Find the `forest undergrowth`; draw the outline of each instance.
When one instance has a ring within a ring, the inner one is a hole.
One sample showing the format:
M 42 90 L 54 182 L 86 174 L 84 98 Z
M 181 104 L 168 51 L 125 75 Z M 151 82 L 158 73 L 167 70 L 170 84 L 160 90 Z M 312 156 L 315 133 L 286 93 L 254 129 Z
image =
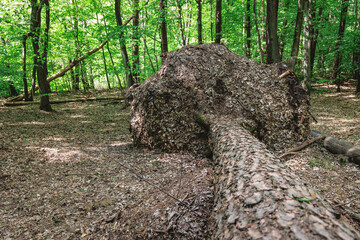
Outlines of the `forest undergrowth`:
M 124 102 L 116 100 L 109 101 L 75 102 L 52 105 L 55 111 L 50 113 L 39 111 L 37 105 L 10 107 L 0 106 L 0 229 L 0 239 L 109 239 L 164 238 L 207 238 L 211 232 L 210 217 L 213 199 L 213 174 L 211 164 L 207 159 L 181 153 L 165 153 L 133 148 L 129 131 L 129 109 L 123 109 Z M 333 205 L 336 211 L 343 215 L 359 230 L 360 200 L 360 169 L 342 156 L 336 156 L 314 144 L 297 154 L 285 157 L 286 164 Z M 354 90 L 351 85 L 346 85 L 341 93 L 337 93 L 331 86 L 318 86 L 311 99 L 313 114 L 319 123 L 312 123 L 312 128 L 360 146 L 360 97 L 353 94 Z M 101 97 L 120 96 L 121 92 L 113 90 L 93 92 L 91 96 Z M 69 94 L 52 94 L 51 100 L 82 98 L 84 94 Z

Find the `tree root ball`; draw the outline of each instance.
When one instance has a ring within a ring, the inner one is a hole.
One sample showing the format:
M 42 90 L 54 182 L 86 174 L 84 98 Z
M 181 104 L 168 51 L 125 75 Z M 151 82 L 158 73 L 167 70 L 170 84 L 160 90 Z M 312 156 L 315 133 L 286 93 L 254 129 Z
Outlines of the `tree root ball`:
M 311 135 L 309 126 L 310 118 L 308 97 L 294 75 L 282 74 L 288 70 L 285 63 L 281 63 L 269 65 L 260 64 L 253 60 L 237 55 L 221 44 L 206 44 L 195 46 L 186 46 L 178 50 L 168 53 L 159 71 L 140 85 L 129 89 L 127 96 L 131 103 L 131 128 L 133 139 L 136 145 L 168 151 L 185 151 L 205 155 L 211 154 L 209 139 L 209 125 L 219 117 L 237 119 L 235 121 L 264 143 L 271 149 L 279 150 L 306 139 Z

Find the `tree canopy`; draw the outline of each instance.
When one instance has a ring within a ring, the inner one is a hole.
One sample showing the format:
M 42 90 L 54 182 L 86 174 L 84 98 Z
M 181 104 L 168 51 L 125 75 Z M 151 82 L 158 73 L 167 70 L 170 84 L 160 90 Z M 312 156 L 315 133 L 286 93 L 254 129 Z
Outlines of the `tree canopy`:
M 272 61 L 290 61 L 296 52 L 295 71 L 300 78 L 308 82 L 321 81 L 333 81 L 340 86 L 344 78 L 359 77 L 359 13 L 358 0 L 333 0 L 329 1 L 303 0 L 296 1 L 282 0 L 278 2 L 262 0 L 221 1 L 161 0 L 105 1 L 93 0 L 72 0 L 64 1 L 54 0 L 49 2 L 49 7 L 43 7 L 49 10 L 50 19 L 48 43 L 44 44 L 47 13 L 43 10 L 41 17 L 39 50 L 47 53 L 41 57 L 46 59 L 48 76 L 52 75 L 78 59 L 82 55 L 108 39 L 107 45 L 100 52 L 89 57 L 62 78 L 50 83 L 52 91 L 62 91 L 95 88 L 107 88 L 128 86 L 135 82 L 140 83 L 157 71 L 161 64 L 162 58 L 161 54 L 167 51 L 172 51 L 189 44 L 221 42 L 234 52 L 263 62 L 271 56 Z M 47 2 L 43 0 L 37 1 L 3 0 L 0 4 L 0 97 L 6 97 L 24 92 L 24 78 L 31 86 L 31 81 L 36 78 L 34 66 L 39 65 L 35 59 L 33 44 L 37 39 L 30 35 L 25 44 L 27 49 L 24 69 L 23 62 L 23 39 L 31 30 L 32 19 L 31 15 L 32 1 L 41 6 Z M 309 64 L 313 74 L 309 76 Z M 294 51 L 297 44 L 300 50 Z

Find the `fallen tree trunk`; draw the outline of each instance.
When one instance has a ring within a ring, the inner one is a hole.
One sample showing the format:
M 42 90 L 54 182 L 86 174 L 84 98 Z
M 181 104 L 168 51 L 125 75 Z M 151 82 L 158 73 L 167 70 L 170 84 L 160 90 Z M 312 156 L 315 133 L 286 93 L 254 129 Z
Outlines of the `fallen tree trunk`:
M 215 163 L 216 174 L 215 189 L 215 200 L 216 206 L 213 212 L 215 227 L 214 239 L 312 239 L 329 238 L 353 239 L 360 236 L 351 226 L 341 219 L 336 219 L 326 202 L 310 189 L 275 156 L 269 149 L 278 150 L 288 148 L 309 139 L 311 135 L 309 124 L 310 117 L 308 96 L 292 74 L 282 74 L 288 71 L 286 64 L 282 63 L 270 65 L 259 64 L 252 60 L 234 54 L 223 45 L 217 44 L 206 44 L 197 46 L 187 46 L 173 52 L 168 53 L 159 71 L 139 86 L 133 86 L 126 95 L 131 102 L 131 119 L 130 124 L 135 145 L 171 151 L 186 151 L 210 157 Z
M 340 154 L 344 155 L 348 157 L 350 162 L 352 162 L 358 165 L 360 165 L 360 148 L 348 142 L 331 137 L 316 131 L 312 131 L 313 136 L 316 137 L 320 136 L 324 136 L 325 138 L 321 143 L 326 149 L 332 153 L 336 154 Z
M 91 55 L 95 53 L 101 49 L 107 42 L 107 40 L 106 40 L 103 42 L 97 47 L 91 50 L 83 55 L 77 60 L 72 62 L 66 67 L 60 71 L 47 78 L 46 81 L 49 83 L 54 80 L 58 78 L 63 76 L 74 67 Z M 15 97 L 9 98 L 5 101 L 8 102 L 14 102 L 23 100 L 25 98 L 25 94 L 22 94 Z M 31 88 L 30 92 L 34 91 L 34 92 L 38 90 L 39 88 L 37 85 L 34 90 L 32 89 Z
M 211 141 L 213 149 L 217 176 L 215 192 L 215 204 L 214 215 L 216 230 L 213 239 L 325 239 L 360 239 L 360 234 L 342 218 L 337 219 L 329 205 L 326 201 L 321 200 L 321 197 L 308 187 L 270 151 L 265 148 L 267 147 L 238 124 L 242 121 L 217 119 L 211 125 Z
M 66 100 L 60 100 L 50 101 L 50 104 L 57 104 L 74 102 L 78 102 L 93 101 L 100 101 L 119 100 L 124 100 L 124 98 L 112 97 L 107 97 L 105 98 L 82 98 Z M 3 102 L 2 105 L 10 107 L 13 106 L 20 106 L 27 105 L 38 104 L 41 102 L 37 102 L 33 101 L 35 102 Z

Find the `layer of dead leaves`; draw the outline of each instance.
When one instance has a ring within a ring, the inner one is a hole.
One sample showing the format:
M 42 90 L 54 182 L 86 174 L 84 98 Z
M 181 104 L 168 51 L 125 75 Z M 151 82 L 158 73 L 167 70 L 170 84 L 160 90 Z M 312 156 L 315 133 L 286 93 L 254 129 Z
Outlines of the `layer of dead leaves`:
M 122 109 L 123 103 L 116 101 L 72 103 L 52 105 L 56 112 L 48 113 L 40 111 L 36 105 L 9 108 L 0 106 L 0 239 L 142 239 L 146 238 L 169 239 L 207 238 L 209 231 L 208 227 L 213 195 L 212 184 L 212 172 L 207 160 L 184 154 L 169 154 L 133 148 L 129 134 L 128 109 Z M 62 99 L 71 97 L 55 95 L 51 99 Z M 119 94 L 105 92 L 106 96 Z
M 212 231 L 210 217 L 213 199 L 212 178 L 213 174 L 208 160 L 185 154 L 170 154 L 133 148 L 128 128 L 128 109 L 122 110 L 123 103 L 118 101 L 104 101 L 100 102 L 82 102 L 52 105 L 56 112 L 50 113 L 39 111 L 36 105 L 13 107 L 0 107 L 0 239 L 142 239 L 147 238 L 170 239 L 208 238 Z M 360 198 L 360 169 L 342 156 L 335 156 L 318 146 L 312 146 L 293 156 L 287 157 L 287 165 L 318 191 L 359 230 Z M 330 135 L 360 145 L 360 100 L 350 88 L 341 93 L 322 90 L 312 96 L 312 112 L 319 122 L 313 124 L 312 128 Z M 52 100 L 81 97 L 84 95 L 65 94 L 52 96 Z M 98 92 L 92 96 L 118 96 L 119 92 Z
M 341 155 L 335 155 L 331 154 L 325 149 L 315 144 L 296 155 L 287 158 L 287 165 L 297 173 L 305 181 L 322 194 L 323 198 L 331 202 L 334 208 L 341 214 L 348 218 L 352 225 L 360 231 L 360 166 L 348 162 L 347 158 Z M 350 81 L 342 88 L 342 92 L 337 93 L 335 86 L 329 85 L 317 86 L 316 91 L 311 98 L 312 112 L 318 122 L 312 122 L 312 129 L 348 142 L 360 147 L 360 95 L 355 95 L 354 81 Z

